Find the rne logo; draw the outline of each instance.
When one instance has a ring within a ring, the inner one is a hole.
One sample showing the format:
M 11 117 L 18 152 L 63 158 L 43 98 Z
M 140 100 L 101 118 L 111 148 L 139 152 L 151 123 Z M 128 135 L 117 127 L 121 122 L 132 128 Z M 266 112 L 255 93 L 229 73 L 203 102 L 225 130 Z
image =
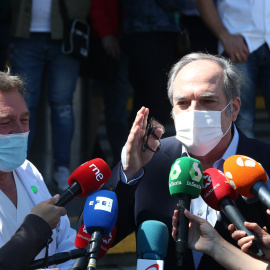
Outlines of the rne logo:
M 94 172 L 96 176 L 96 180 L 99 181 L 103 179 L 103 175 L 104 174 L 100 173 L 100 171 L 95 164 L 91 164 L 89 167 L 89 168 L 93 167 L 92 171 Z

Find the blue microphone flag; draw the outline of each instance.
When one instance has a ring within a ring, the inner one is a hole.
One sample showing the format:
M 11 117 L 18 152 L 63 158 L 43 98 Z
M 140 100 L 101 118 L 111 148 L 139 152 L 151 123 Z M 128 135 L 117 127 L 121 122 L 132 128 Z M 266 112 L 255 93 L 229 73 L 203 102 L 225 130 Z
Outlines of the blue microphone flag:
M 112 230 L 116 222 L 117 217 L 118 213 L 118 203 L 116 194 L 112 191 L 106 190 L 99 190 L 91 193 L 87 198 L 85 203 L 83 216 L 84 220 L 85 227 L 87 231 L 87 233 L 91 235 L 93 231 L 98 230 L 103 230 L 103 237 L 106 237 Z

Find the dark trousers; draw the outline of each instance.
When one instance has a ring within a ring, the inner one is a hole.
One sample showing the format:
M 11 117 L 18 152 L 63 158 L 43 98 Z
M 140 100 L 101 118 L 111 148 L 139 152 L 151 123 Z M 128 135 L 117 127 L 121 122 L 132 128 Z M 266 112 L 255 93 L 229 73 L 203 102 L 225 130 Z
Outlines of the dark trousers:
M 143 105 L 150 109 L 150 116 L 154 117 L 162 123 L 168 123 L 170 119 L 171 106 L 167 96 L 167 89 L 168 73 L 172 66 L 177 62 L 176 51 L 176 44 L 178 33 L 158 32 L 140 32 L 138 33 L 130 33 L 124 35 L 124 48 L 128 56 L 129 62 L 129 68 L 130 80 L 134 93 L 134 98 L 133 109 L 130 118 L 131 124 L 134 120 L 137 112 Z

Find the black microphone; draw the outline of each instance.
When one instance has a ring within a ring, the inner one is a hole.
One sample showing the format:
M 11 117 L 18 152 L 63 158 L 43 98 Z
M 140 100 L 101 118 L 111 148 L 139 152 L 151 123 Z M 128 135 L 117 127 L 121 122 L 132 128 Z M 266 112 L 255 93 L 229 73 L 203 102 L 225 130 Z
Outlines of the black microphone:
M 177 225 L 176 246 L 176 254 L 178 266 L 181 267 L 183 264 L 188 242 L 188 230 L 189 222 L 184 213 L 185 209 L 190 209 L 190 203 L 192 199 L 199 197 L 202 188 L 203 180 L 202 178 L 203 174 L 201 163 L 197 160 L 190 157 L 181 157 L 174 162 L 171 169 L 169 177 L 169 189 L 171 195 L 178 198 L 178 221 Z
M 88 256 L 84 256 L 77 259 L 76 260 L 73 265 L 71 269 L 69 270 L 86 270 L 89 260 L 89 258 L 90 254 L 86 255 Z
M 51 256 L 49 256 L 46 262 L 48 266 L 58 264 L 60 264 L 72 259 L 76 259 L 80 257 L 86 256 L 87 258 L 88 252 L 86 249 L 75 249 L 68 252 L 57 253 Z M 43 268 L 44 266 L 45 259 L 44 258 L 33 261 L 31 264 L 30 264 L 28 269 L 30 270 L 33 269 Z

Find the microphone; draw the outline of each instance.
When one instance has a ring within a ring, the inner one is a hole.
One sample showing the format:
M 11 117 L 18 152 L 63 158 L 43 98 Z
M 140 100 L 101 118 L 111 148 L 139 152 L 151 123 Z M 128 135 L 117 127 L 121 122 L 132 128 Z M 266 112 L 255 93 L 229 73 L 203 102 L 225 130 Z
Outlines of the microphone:
M 137 264 L 137 270 L 155 269 L 164 270 L 164 259 L 166 255 L 169 237 L 168 227 L 163 223 L 159 221 L 153 220 L 147 220 L 140 225 L 138 229 L 137 236 L 137 253 L 138 257 Z
M 65 206 L 69 202 L 76 196 L 81 197 L 86 197 L 92 192 L 101 188 L 107 181 L 111 175 L 111 171 L 105 161 L 99 158 L 97 158 L 83 164 L 76 169 L 70 176 L 68 180 L 69 187 L 60 195 L 60 199 L 56 204 L 56 206 Z
M 99 259 L 103 258 L 108 251 L 112 244 L 116 233 L 116 227 L 114 226 L 113 230 L 104 238 L 102 240 L 98 258 Z M 91 238 L 91 237 L 87 232 L 85 228 L 83 223 L 80 228 L 77 234 L 75 241 L 75 246 L 78 248 L 83 248 L 87 247 Z M 89 258 L 89 256 L 85 256 L 77 259 L 70 270 L 85 270 L 88 264 Z
M 83 222 L 76 236 L 75 241 L 75 246 L 78 248 L 82 249 L 87 247 L 91 238 L 91 235 L 88 234 L 85 228 L 84 224 Z M 116 226 L 114 226 L 114 227 L 110 233 L 105 237 L 102 240 L 99 254 L 98 259 L 100 259 L 105 256 L 112 244 L 116 234 Z
M 60 264 L 72 259 L 76 259 L 80 257 L 82 257 L 88 255 L 88 251 L 85 249 L 75 249 L 68 252 L 66 252 L 58 253 L 48 257 L 47 262 L 47 266 Z M 28 269 L 35 269 L 44 268 L 44 258 L 33 261 L 29 266 Z
M 91 235 L 89 250 L 89 261 L 87 269 L 92 270 L 96 269 L 96 263 L 101 246 L 102 238 L 107 237 L 112 230 L 115 225 L 118 213 L 118 203 L 116 194 L 112 191 L 106 190 L 99 190 L 91 193 L 88 197 L 85 204 L 84 211 L 83 215 L 84 223 L 87 233 Z
M 171 168 L 169 176 L 169 189 L 171 195 L 178 198 L 178 219 L 176 241 L 176 254 L 179 268 L 183 265 L 183 262 L 188 243 L 188 232 L 189 222 L 184 213 L 185 209 L 190 209 L 190 203 L 192 199 L 199 197 L 202 187 L 203 182 L 202 178 L 203 172 L 202 167 L 200 161 L 190 157 L 181 157 L 174 162 Z
M 268 208 L 270 208 L 270 193 L 265 184 L 267 180 L 267 176 L 265 171 L 260 163 L 249 157 L 241 155 L 234 155 L 225 160 L 223 167 L 224 169 L 224 173 L 228 181 L 232 187 L 234 189 L 238 192 L 243 196 L 250 198 L 254 197 L 254 195 Z
M 251 249 L 256 255 L 261 257 L 265 255 L 259 243 L 259 239 L 248 229 L 244 225 L 245 220 L 243 216 L 233 201 L 236 201 L 238 197 L 238 193 L 233 189 L 232 189 L 225 176 L 223 172 L 215 168 L 211 168 L 204 171 L 203 176 L 203 188 L 201 194 L 201 196 L 203 199 L 209 206 L 218 211 L 222 211 L 238 230 L 242 230 L 246 232 L 247 236 L 254 235 L 254 240 Z

